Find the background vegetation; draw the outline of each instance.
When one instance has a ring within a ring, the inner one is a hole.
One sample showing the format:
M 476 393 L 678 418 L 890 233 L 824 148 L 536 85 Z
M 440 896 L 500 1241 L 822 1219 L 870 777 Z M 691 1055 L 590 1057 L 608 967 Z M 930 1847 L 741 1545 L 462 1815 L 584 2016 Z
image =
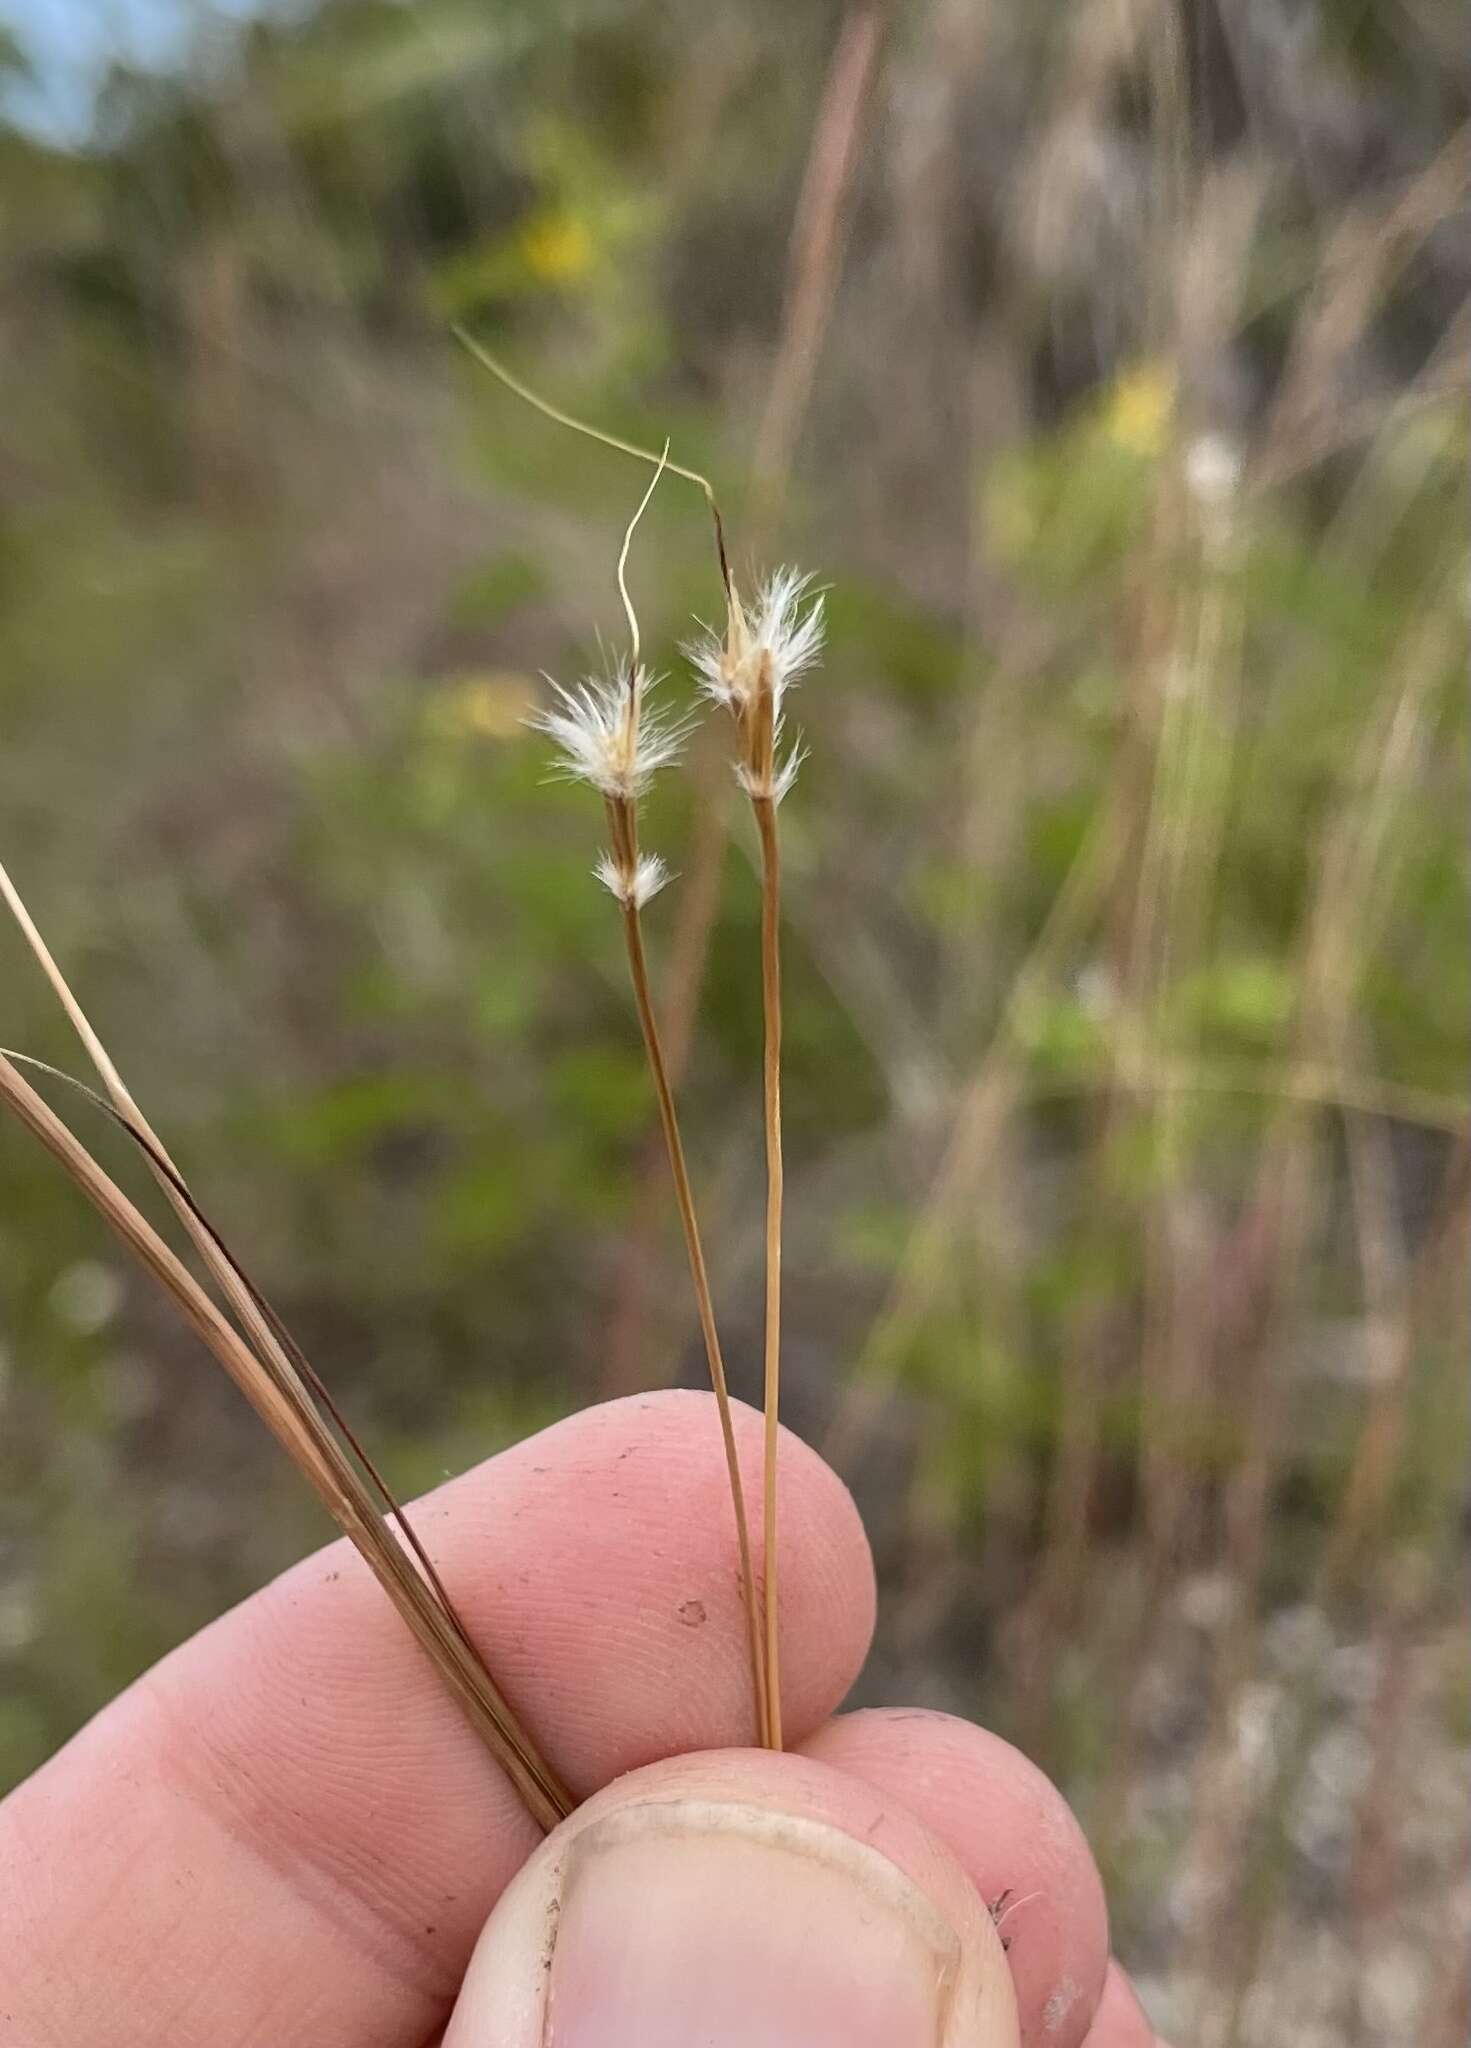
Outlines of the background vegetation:
M 794 558 L 830 582 L 831 651 L 800 705 L 813 756 L 789 808 L 789 1347 L 793 1420 L 853 1482 L 876 1533 L 885 1602 L 867 1690 L 978 1714 L 1031 1748 L 1075 1799 L 1107 1869 L 1119 1949 L 1179 2042 L 1462 2042 L 1467 2023 L 1466 1329 L 1465 403 L 1471 66 L 1454 0 L 1157 0 L 696 7 L 687 0 L 334 0 L 200 33 L 172 72 L 112 71 L 83 141 L 0 128 L 0 844 L 151 1117 L 406 1493 L 580 1402 L 701 1373 L 612 919 L 587 874 L 597 821 L 521 728 L 542 667 L 570 677 L 617 622 L 611 558 L 639 473 L 523 410 L 447 342 L 464 320 L 561 401 L 712 471 L 734 516 L 738 561 Z M 134 1278 L 47 1161 L 0 1133 L 0 1783 L 24 1773 L 138 1668 L 323 1533 L 235 1398 Z M 736 1379 L 756 1391 L 761 1178 L 750 853 L 714 747 L 656 817 L 681 879 L 651 913 Z M 634 573 L 657 658 L 716 604 L 699 501 L 671 483 L 648 516 Z M 3 1040 L 78 1066 L 18 945 L 3 944 Z

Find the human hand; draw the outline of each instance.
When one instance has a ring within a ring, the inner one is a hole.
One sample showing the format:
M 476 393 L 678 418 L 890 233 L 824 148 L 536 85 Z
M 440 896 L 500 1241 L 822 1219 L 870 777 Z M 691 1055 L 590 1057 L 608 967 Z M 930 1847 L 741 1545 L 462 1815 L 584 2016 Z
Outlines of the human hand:
M 1102 1887 L 1063 1799 L 1016 1750 L 974 1726 L 933 1713 L 880 1709 L 831 1718 L 864 1661 L 874 1616 L 872 1563 L 852 1501 L 831 1471 L 793 1437 L 782 1442 L 783 1689 L 790 1754 L 751 1750 L 753 1710 L 723 1462 L 709 1396 L 671 1393 L 613 1403 L 572 1417 L 436 1491 L 414 1518 L 497 1678 L 577 1796 L 590 1800 L 542 1847 L 538 1830 L 351 1548 L 342 1542 L 308 1559 L 164 1659 L 0 1806 L 0 2042 L 11 2048 L 496 2048 L 960 2048 L 1060 2048 L 1149 2048 L 1154 2038 L 1121 1972 L 1109 1964 Z M 760 1470 L 759 1419 L 736 1416 L 752 1487 Z M 991 1909 L 1004 1896 L 1005 1961 Z

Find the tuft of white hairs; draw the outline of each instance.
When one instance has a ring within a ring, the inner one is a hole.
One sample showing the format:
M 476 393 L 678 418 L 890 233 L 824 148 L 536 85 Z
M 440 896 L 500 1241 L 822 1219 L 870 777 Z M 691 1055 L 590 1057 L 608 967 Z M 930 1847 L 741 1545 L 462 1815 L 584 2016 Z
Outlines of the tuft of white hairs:
M 749 617 L 735 601 L 725 635 L 707 629 L 683 648 L 706 696 L 738 716 L 753 702 L 764 669 L 778 717 L 784 691 L 819 659 L 824 635 L 824 600 L 820 594 L 807 601 L 815 578 L 786 566 L 772 573 L 759 588 Z
M 782 691 L 819 660 L 825 631 L 824 598 L 820 593 L 807 603 L 815 578 L 788 566 L 773 573 L 758 593 L 754 634 L 757 646 L 767 650 L 771 661 L 774 690 L 779 700 Z
M 671 878 L 670 870 L 658 855 L 645 854 L 639 855 L 632 877 L 611 853 L 604 853 L 593 870 L 595 877 L 620 903 L 632 908 L 642 908 Z
M 655 772 L 677 761 L 688 734 L 688 725 L 661 712 L 649 712 L 648 699 L 660 680 L 640 666 L 621 668 L 611 676 L 588 676 L 571 689 L 548 678 L 558 702 L 529 720 L 530 725 L 553 740 L 558 754 L 556 772 L 566 778 L 586 783 L 609 799 L 636 802 L 645 792 Z
M 809 751 L 799 739 L 778 759 L 773 774 L 760 778 L 743 762 L 736 762 L 734 770 L 737 781 L 748 797 L 765 799 L 779 805 L 795 782 Z M 782 729 L 778 723 L 776 736 L 779 744 Z

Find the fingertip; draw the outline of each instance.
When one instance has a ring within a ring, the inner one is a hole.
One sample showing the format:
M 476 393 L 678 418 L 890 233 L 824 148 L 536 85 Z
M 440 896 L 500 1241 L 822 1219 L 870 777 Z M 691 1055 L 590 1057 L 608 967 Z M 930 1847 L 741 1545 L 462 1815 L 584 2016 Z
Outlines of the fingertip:
M 722 1556 L 719 1617 L 737 1659 L 744 1655 L 740 1612 L 731 1602 L 738 1589 L 732 1502 L 717 1403 L 703 1390 L 669 1389 L 620 1399 L 583 1411 L 519 1448 L 530 1458 L 554 1435 L 560 1470 L 568 1447 L 593 1490 L 584 1508 L 602 1491 L 615 1554 L 670 1555 L 691 1532 L 732 1531 Z M 867 1535 L 853 1497 L 840 1477 L 813 1448 L 785 1427 L 780 1432 L 778 1509 L 783 1707 L 790 1742 L 799 1741 L 834 1713 L 861 1670 L 871 1644 L 876 1612 L 876 1577 Z M 759 1411 L 733 1400 L 731 1411 L 757 1577 L 763 1579 L 764 1424 Z M 701 1629 L 718 1617 L 712 1605 L 691 1591 L 682 1626 Z M 732 1740 L 736 1728 L 703 1730 L 699 1747 Z M 560 1498 L 549 1510 L 560 1522 L 564 1549 L 567 1503 Z
M 569 1416 L 436 1495 L 436 1515 L 461 1552 L 477 1548 L 488 1609 L 481 1633 L 494 1669 L 512 1698 L 534 1704 L 534 1724 L 574 1790 L 584 1796 L 618 1774 L 682 1751 L 755 1742 L 755 1707 L 731 1493 L 717 1406 L 708 1392 L 666 1390 L 621 1399 Z M 848 1490 L 819 1456 L 792 1434 L 783 1431 L 779 1462 L 783 1709 L 790 1739 L 797 1742 L 837 1708 L 862 1666 L 871 1637 L 875 1602 L 873 1565 L 861 1522 Z M 762 1422 L 744 1403 L 732 1408 L 758 1580 L 762 1577 Z M 523 1569 L 508 1570 L 507 1527 Z
M 1165 2048 L 1159 2043 L 1130 1980 L 1116 1961 L 1110 1960 L 1097 2010 L 1083 2048 Z
M 345 2038 L 421 2038 L 461 1974 L 487 1910 L 531 1848 L 536 1832 L 524 1807 L 351 1546 L 341 1542 L 303 1562 L 182 1647 L 88 1729 L 53 1773 L 91 1789 L 50 1851 L 86 1915 L 103 1898 L 127 1949 L 155 1909 L 135 1870 L 165 1881 L 155 1845 L 166 1831 L 171 1862 L 199 1873 L 198 1909 L 152 1966 L 209 1980 L 200 2019 L 216 2000 L 278 2016 L 277 1966 L 289 1932 L 311 2007 L 335 2002 Z M 656 1758 L 752 1743 L 757 1715 L 719 1418 L 709 1395 L 671 1393 L 636 1397 L 568 1418 L 411 1504 L 412 1520 L 490 1670 L 550 1763 L 580 1797 Z M 835 1708 L 863 1662 L 873 1611 L 872 1561 L 848 1492 L 815 1455 L 790 1436 L 782 1441 L 783 1689 L 789 1727 L 800 1736 Z M 735 1427 L 758 1524 L 761 1419 L 742 1409 Z M 58 1955 L 71 1937 L 55 1914 L 48 1935 Z M 148 1803 L 130 1796 L 135 1781 L 157 1787 Z M 378 1968 L 362 1964 L 364 1923 Z M 222 1954 L 249 1994 L 227 1986 Z M 47 1782 L 34 1783 L 26 1803 L 47 1800 Z
M 900 1802 L 951 1849 L 1000 1920 L 1016 1985 L 1024 2048 L 1077 2048 L 1085 2037 L 1103 1991 L 1108 1959 L 1107 1912 L 1099 1873 L 1078 1823 L 1058 1789 L 1020 1751 L 988 1731 L 952 1716 L 926 1711 L 872 1709 L 838 1717 L 802 1744 L 804 1753 L 871 1783 Z
M 546 1841 L 509 1887 L 483 1931 L 446 2038 L 446 2048 L 535 2048 L 552 2038 L 570 2048 L 743 2048 L 751 2041 L 800 2041 L 814 2048 L 893 2048 L 896 2042 L 932 2042 L 935 2048 L 1018 2048 L 1015 1995 L 993 1919 L 951 1853 L 899 1807 L 860 1781 L 799 1756 L 747 1750 L 673 1759 L 622 1779 L 586 1804 Z

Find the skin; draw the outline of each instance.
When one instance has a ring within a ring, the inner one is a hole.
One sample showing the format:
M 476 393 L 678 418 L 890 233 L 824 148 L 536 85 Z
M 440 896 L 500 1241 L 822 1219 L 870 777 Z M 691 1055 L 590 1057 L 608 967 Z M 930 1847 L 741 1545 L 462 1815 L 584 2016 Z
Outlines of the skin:
M 339 1543 L 306 1560 L 164 1659 L 0 1806 L 0 2035 L 15 2048 L 187 2048 L 272 2042 L 286 2048 L 430 2048 L 442 2034 L 482 1922 L 541 1837 L 507 1780 L 478 1743 L 352 1550 Z M 751 1691 L 722 1453 L 709 1397 L 673 1392 L 609 1404 L 573 1417 L 441 1488 L 418 1506 L 415 1520 L 499 1681 L 579 1797 L 640 1766 L 753 1741 Z M 941 1715 L 893 1710 L 833 1717 L 867 1653 L 875 1609 L 872 1561 L 851 1497 L 811 1450 L 782 1440 L 783 1672 L 787 1743 L 871 1807 L 875 1789 L 932 1834 L 988 1903 L 1009 1888 L 1017 1904 L 1004 1922 L 1026 2048 L 1149 2048 L 1154 2038 L 1121 1972 L 1109 1965 L 1102 1889 L 1084 1840 L 1061 1797 L 1022 1755 L 983 1730 Z M 760 1493 L 761 1421 L 738 1411 L 741 1458 L 753 1499 Z

